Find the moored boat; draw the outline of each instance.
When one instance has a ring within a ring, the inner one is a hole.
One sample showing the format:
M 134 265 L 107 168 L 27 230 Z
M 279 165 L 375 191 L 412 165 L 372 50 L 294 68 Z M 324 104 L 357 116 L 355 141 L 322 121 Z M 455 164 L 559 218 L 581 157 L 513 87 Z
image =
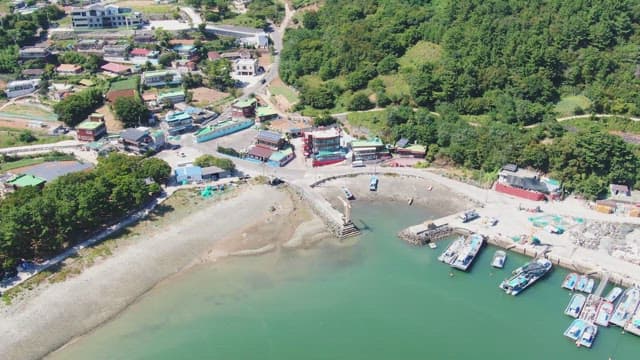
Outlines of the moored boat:
M 595 280 L 592 278 L 588 278 L 587 284 L 585 287 L 584 292 L 590 294 L 592 293 L 595 286 Z
M 571 299 L 564 312 L 567 315 L 572 317 L 577 318 L 582 310 L 584 305 L 586 301 L 586 297 L 584 295 L 580 294 L 574 294 L 571 298 Z
M 534 283 L 550 271 L 552 267 L 552 263 L 547 259 L 541 257 L 530 262 L 515 270 L 512 274 L 512 276 L 504 280 L 499 287 L 505 291 L 506 293 L 514 296 L 517 295 Z
M 459 254 L 459 251 L 463 248 L 464 244 L 464 237 L 460 237 L 453 241 L 450 245 L 438 258 L 438 260 L 447 264 L 451 265 L 457 258 Z
M 504 266 L 506 259 L 507 255 L 505 251 L 501 250 L 497 250 L 494 254 L 491 264 L 492 267 L 502 269 Z
M 592 324 L 588 323 L 585 327 L 579 340 L 575 343 L 579 346 L 584 346 L 590 348 L 592 347 L 594 341 L 598 331 L 597 326 L 596 326 Z
M 564 335 L 571 339 L 571 340 L 576 341 L 580 338 L 587 325 L 588 324 L 584 321 L 580 319 L 575 319 L 570 325 L 564 333 Z
M 614 288 L 610 290 L 608 294 L 605 296 L 605 300 L 610 301 L 608 302 L 614 303 L 623 292 L 623 290 L 619 287 L 614 287 Z
M 580 275 L 576 286 L 575 289 L 577 291 L 584 292 L 587 285 L 588 279 L 589 278 L 585 275 Z
M 636 287 L 632 287 L 627 289 L 622 295 L 622 297 L 616 308 L 614 313 L 611 318 L 610 323 L 617 326 L 624 327 L 630 319 L 634 313 L 640 302 L 640 289 Z
M 595 322 L 597 314 L 601 299 L 599 297 L 592 295 L 588 295 L 587 299 L 579 316 L 582 319 L 590 323 Z
M 484 243 L 484 236 L 479 234 L 473 234 L 467 238 L 464 245 L 455 261 L 450 265 L 453 267 L 465 271 L 469 268 L 482 247 Z
M 429 242 L 429 245 L 428 246 L 432 249 L 436 249 L 437 247 L 437 245 L 433 242 Z
M 569 273 L 565 278 L 562 284 L 562 287 L 569 290 L 573 291 L 575 289 L 578 279 L 578 274 L 576 273 Z
M 597 325 L 607 327 L 609 326 L 609 322 L 613 313 L 614 309 L 613 303 L 606 300 L 603 300 L 600 304 L 597 313 L 595 323 Z
M 347 200 L 354 200 L 355 198 L 353 194 L 348 188 L 344 187 L 342 189 L 344 193 Z

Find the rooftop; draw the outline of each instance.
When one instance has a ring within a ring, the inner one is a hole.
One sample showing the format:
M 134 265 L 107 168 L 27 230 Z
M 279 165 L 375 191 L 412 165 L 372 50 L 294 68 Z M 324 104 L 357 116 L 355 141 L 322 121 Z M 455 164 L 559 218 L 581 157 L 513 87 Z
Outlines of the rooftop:
M 271 156 L 274 152 L 274 150 L 270 149 L 270 148 L 259 145 L 254 145 L 248 152 L 248 154 L 257 157 L 264 158 L 266 159 L 271 157 Z
M 133 56 L 146 56 L 150 54 L 151 52 L 151 50 L 142 48 L 135 48 L 131 50 L 130 53 Z
M 194 135 L 197 136 L 205 135 L 219 130 L 228 126 L 232 126 L 238 123 L 241 123 L 245 121 L 254 121 L 251 119 L 240 118 L 242 119 L 231 119 L 219 122 L 220 123 L 211 124 L 204 127 L 197 131 Z
M 100 67 L 102 70 L 114 73 L 123 73 L 131 70 L 131 67 L 115 63 L 108 63 Z
M 314 138 L 329 138 L 338 137 L 340 134 L 337 128 L 333 127 L 329 128 L 323 129 L 320 129 L 310 132 L 305 133 L 305 135 L 310 135 Z
M 277 115 L 277 113 L 274 109 L 269 106 L 261 106 L 256 108 L 256 113 L 258 117 L 264 117 Z
M 258 101 L 254 98 L 246 98 L 248 99 L 239 100 L 232 104 L 234 105 L 231 106 L 235 107 L 242 108 L 254 106 L 257 102 Z
M 289 147 L 284 149 L 283 150 L 274 152 L 270 157 L 269 160 L 274 161 L 279 161 L 291 155 L 293 152 L 292 148 Z
M 147 71 L 142 74 L 146 77 L 151 76 L 162 76 L 170 74 L 172 75 L 177 74 L 177 72 L 173 70 L 158 70 L 154 71 Z
M 76 72 L 81 70 L 83 68 L 79 65 L 73 64 L 60 64 L 56 69 L 56 71 L 61 72 Z
M 269 131 L 263 130 L 264 131 L 260 131 L 257 135 L 257 139 L 260 140 L 274 143 L 278 142 L 282 139 L 282 135 L 279 133 L 273 131 Z
M 202 168 L 202 174 L 203 176 L 217 174 L 224 173 L 225 171 L 225 170 L 215 166 L 208 166 L 210 167 L 206 167 Z
M 24 174 L 23 174 L 8 182 L 9 184 L 17 187 L 38 186 L 46 182 L 46 180 L 32 175 Z
M 148 131 L 134 128 L 127 128 L 120 133 L 120 135 L 122 139 L 131 141 L 136 142 L 140 141 L 143 138 L 148 135 Z
M 104 123 L 99 121 L 84 121 L 77 126 L 76 129 L 89 130 L 94 130 L 100 127 L 100 126 L 104 126 Z
M 359 147 L 375 147 L 382 146 L 384 145 L 382 141 L 378 138 L 373 138 L 375 139 L 365 140 L 355 140 L 351 142 L 351 146 L 352 148 Z
M 165 92 L 158 94 L 157 98 L 160 99 L 165 98 L 163 97 L 180 96 L 184 96 L 185 94 L 183 90 L 181 89 L 177 90 L 173 90 Z
M 51 162 L 47 162 L 29 167 L 24 170 L 24 174 L 30 175 L 36 178 L 43 179 L 49 182 L 61 176 L 71 173 L 85 171 L 94 167 L 91 164 L 78 162 L 79 161 L 55 161 Z

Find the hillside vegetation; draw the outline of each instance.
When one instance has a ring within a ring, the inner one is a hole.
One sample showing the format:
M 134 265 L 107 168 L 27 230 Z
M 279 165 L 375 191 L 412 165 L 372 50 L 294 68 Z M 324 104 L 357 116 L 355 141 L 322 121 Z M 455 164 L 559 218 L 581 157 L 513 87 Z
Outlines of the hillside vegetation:
M 638 34 L 640 3 L 632 0 L 525 1 L 521 0 L 327 0 L 319 11 L 304 14 L 301 28 L 286 32 L 281 68 L 281 78 L 301 91 L 299 109 L 310 113 L 321 111 L 363 110 L 374 106 L 388 107 L 389 111 L 371 117 L 371 130 L 391 143 L 402 137 L 428 146 L 427 161 L 438 161 L 492 174 L 505 163 L 513 162 L 548 172 L 563 181 L 565 189 L 594 197 L 605 195 L 610 182 L 635 185 L 639 176 L 638 148 L 618 133 L 610 133 L 604 126 L 563 127 L 555 121 L 555 117 L 591 112 L 640 116 L 640 38 Z M 431 115 L 427 110 L 439 112 L 440 116 Z M 364 126 L 364 115 L 357 125 Z

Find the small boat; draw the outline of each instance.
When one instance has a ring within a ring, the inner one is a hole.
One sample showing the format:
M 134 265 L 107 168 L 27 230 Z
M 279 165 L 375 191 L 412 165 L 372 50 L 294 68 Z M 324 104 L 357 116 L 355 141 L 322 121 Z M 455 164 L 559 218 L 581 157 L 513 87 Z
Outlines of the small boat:
M 571 340 L 576 341 L 581 338 L 581 336 L 587 325 L 587 323 L 580 319 L 575 319 L 571 324 L 564 333 L 564 335 L 570 338 Z
M 369 190 L 372 191 L 377 191 L 378 185 L 379 180 L 378 179 L 375 175 L 371 177 L 370 181 Z
M 632 316 L 637 308 L 640 301 L 640 289 L 636 287 L 632 287 L 627 289 L 623 294 L 620 301 L 617 306 L 614 313 L 611 318 L 610 323 L 624 328 L 625 326 Z
M 347 200 L 352 200 L 354 199 L 354 195 L 353 194 L 348 188 L 344 187 L 342 189 L 344 193 Z
M 588 323 L 584 329 L 580 338 L 576 343 L 579 346 L 584 346 L 588 348 L 591 348 L 592 346 L 598 331 L 597 326 L 596 326 L 592 324 Z
M 497 250 L 494 254 L 491 264 L 494 268 L 498 268 L 502 269 L 504 266 L 506 260 L 506 256 L 507 256 L 506 252 L 501 250 Z
M 573 272 L 568 274 L 562 284 L 562 287 L 571 291 L 575 289 L 578 278 L 578 274 Z
M 410 199 L 409 197 L 408 204 L 410 206 L 412 205 L 414 200 L 413 201 L 413 197 L 411 197 Z
M 567 315 L 572 317 L 577 318 L 582 310 L 584 305 L 586 301 L 586 297 L 584 295 L 580 294 L 574 294 L 571 299 L 564 312 Z
M 585 287 L 584 292 L 590 294 L 592 293 L 595 286 L 595 280 L 592 278 L 588 278 L 587 284 Z
M 600 305 L 598 309 L 595 324 L 601 326 L 608 327 L 611 316 L 614 310 L 614 306 L 613 303 L 606 300 L 603 300 Z
M 460 270 L 465 271 L 471 266 L 475 258 L 481 249 L 484 244 L 485 239 L 483 235 L 477 234 L 473 234 L 467 238 L 465 242 L 465 246 L 461 250 L 458 257 L 456 259 L 451 265 L 451 266 Z
M 437 245 L 433 242 L 429 242 L 428 246 L 432 249 L 436 249 L 437 247 Z
M 598 310 L 600 303 L 601 299 L 593 295 L 589 295 L 583 307 L 583 309 L 579 315 L 579 319 L 580 318 L 590 323 L 594 323 L 596 319 Z
M 575 288 L 576 291 L 584 292 L 585 289 L 587 285 L 588 279 L 589 278 L 585 275 L 580 275 L 577 284 Z
M 542 258 L 538 258 L 520 267 L 513 271 L 512 276 L 504 280 L 499 286 L 502 289 L 508 294 L 515 296 L 517 295 L 541 278 L 551 270 L 552 264 L 548 259 Z
M 635 314 L 627 324 L 624 329 L 628 332 L 638 336 L 640 336 L 640 308 L 639 306 L 637 310 L 636 310 Z
M 447 264 L 451 265 L 457 258 L 460 252 L 464 246 L 464 237 L 460 237 L 452 242 L 448 248 L 438 257 L 438 260 Z
M 611 302 L 611 303 L 615 303 L 615 302 L 622 293 L 623 292 L 622 288 L 618 287 L 614 287 L 614 288 L 610 290 L 608 294 L 605 296 L 605 300 Z

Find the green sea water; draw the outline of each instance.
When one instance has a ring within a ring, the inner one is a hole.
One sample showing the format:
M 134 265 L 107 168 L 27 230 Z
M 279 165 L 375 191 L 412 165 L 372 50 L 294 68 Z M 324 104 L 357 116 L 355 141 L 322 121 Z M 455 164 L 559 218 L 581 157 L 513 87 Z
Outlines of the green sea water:
M 354 203 L 354 220 L 366 229 L 362 236 L 348 244 L 325 243 L 308 250 L 281 251 L 257 257 L 238 258 L 196 267 L 158 286 L 115 319 L 50 356 L 51 359 L 429 359 L 527 359 L 636 360 L 640 358 L 640 338 L 622 333 L 619 328 L 601 329 L 592 350 L 579 348 L 562 335 L 572 320 L 562 313 L 571 295 L 559 287 L 567 271 L 556 268 L 551 274 L 517 297 L 508 296 L 498 288 L 499 282 L 528 258 L 510 253 L 505 270 L 492 270 L 489 265 L 495 248 L 490 246 L 484 249 L 469 273 L 454 271 L 435 259 L 445 248 L 445 241 L 436 250 L 408 246 L 396 237 L 396 231 L 435 215 L 421 208 L 384 204 Z

